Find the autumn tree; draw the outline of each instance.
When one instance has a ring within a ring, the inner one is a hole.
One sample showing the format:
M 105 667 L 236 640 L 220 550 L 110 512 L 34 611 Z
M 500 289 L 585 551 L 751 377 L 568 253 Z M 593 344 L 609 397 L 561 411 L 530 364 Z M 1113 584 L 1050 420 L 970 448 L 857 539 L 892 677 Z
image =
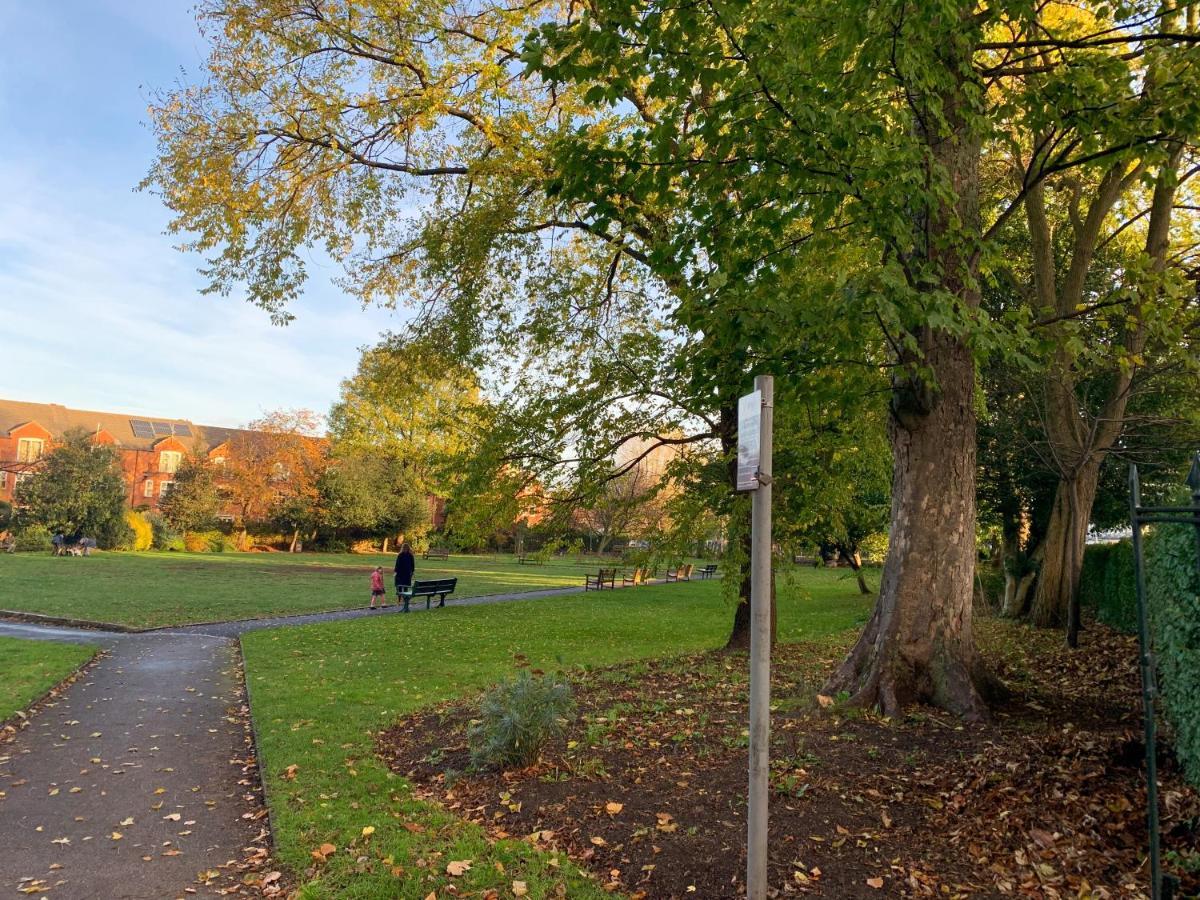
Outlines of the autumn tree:
M 597 496 L 588 500 L 579 510 L 580 519 L 585 528 L 597 537 L 596 552 L 604 553 L 616 538 L 641 533 L 653 522 L 658 520 L 661 507 L 655 503 L 661 485 L 652 475 L 647 466 L 639 465 L 604 483 Z
M 483 7 L 466 20 L 453 7 L 430 4 L 398 11 L 390 2 L 341 4 L 290 0 L 208 0 L 198 18 L 212 45 L 206 81 L 160 96 L 151 109 L 161 151 L 145 186 L 161 193 L 188 248 L 209 255 L 210 290 L 226 292 L 239 284 L 280 322 L 306 277 L 304 250 L 318 244 L 346 268 L 345 287 L 364 301 L 412 300 L 419 313 L 410 334 L 393 346 L 410 360 L 457 361 L 488 372 L 522 419 L 563 385 L 561 377 L 593 358 L 632 388 L 604 400 L 603 383 L 569 379 L 581 392 L 566 407 L 626 410 L 643 400 L 663 418 L 642 415 L 636 430 L 611 431 L 611 417 L 576 418 L 595 436 L 586 448 L 591 470 L 611 462 L 613 448 L 605 443 L 676 432 L 682 415 L 688 440 L 709 440 L 718 419 L 721 444 L 730 452 L 735 443 L 736 398 L 749 378 L 747 340 L 701 340 L 689 324 L 670 321 L 669 295 L 687 288 L 681 281 L 665 286 L 642 266 L 646 254 L 571 203 L 548 196 L 552 141 L 582 102 L 573 90 L 552 89 L 517 72 L 520 43 L 537 22 L 570 10 L 569 3 L 539 2 L 517 8 Z M 483 454 L 507 479 L 544 481 L 542 469 L 572 467 L 571 454 L 550 460 L 561 447 L 555 431 L 565 417 L 547 409 L 554 422 L 531 433 L 547 440 L 541 447 L 527 439 L 508 461 Z M 469 497 L 451 497 L 449 517 L 478 538 L 491 514 Z M 641 371 L 622 355 L 631 349 L 639 362 L 667 327 L 666 358 Z M 690 342 L 704 359 L 674 367 L 675 350 Z M 739 611 L 734 632 L 743 633 L 746 619 Z
M 237 510 L 241 544 L 246 544 L 249 526 L 273 521 L 290 530 L 290 549 L 295 550 L 302 530 L 313 527 L 319 519 L 316 509 L 320 499 L 318 484 L 327 460 L 327 441 L 320 435 L 321 419 L 308 410 L 278 410 L 267 414 L 233 433 L 229 439 L 229 451 L 221 477 L 221 487 Z

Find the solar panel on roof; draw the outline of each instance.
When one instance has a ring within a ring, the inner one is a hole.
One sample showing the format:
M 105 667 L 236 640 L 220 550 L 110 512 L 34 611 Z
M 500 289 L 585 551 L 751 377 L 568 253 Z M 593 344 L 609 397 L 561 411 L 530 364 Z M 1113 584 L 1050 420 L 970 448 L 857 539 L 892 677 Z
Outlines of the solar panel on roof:
M 131 419 L 130 423 L 132 431 L 135 437 L 142 438 L 150 438 L 154 436 L 154 431 L 150 421 Z
M 152 424 L 154 435 L 172 435 L 172 427 L 171 423 L 159 421 L 154 421 Z
M 180 423 L 174 423 L 174 434 L 181 436 L 191 436 L 192 434 L 190 427 L 186 424 Z

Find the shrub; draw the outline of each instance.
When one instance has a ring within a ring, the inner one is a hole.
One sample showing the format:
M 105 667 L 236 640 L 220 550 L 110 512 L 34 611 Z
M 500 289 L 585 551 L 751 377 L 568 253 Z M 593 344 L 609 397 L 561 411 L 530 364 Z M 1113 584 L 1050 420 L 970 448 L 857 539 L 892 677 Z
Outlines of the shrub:
M 499 767 L 526 766 L 535 762 L 546 743 L 563 735 L 576 709 L 569 683 L 557 674 L 535 676 L 523 668 L 513 679 L 504 681 L 488 690 L 483 696 L 478 720 L 471 723 L 467 735 L 473 764 L 479 767 Z
M 235 549 L 236 542 L 233 536 L 227 535 L 218 529 L 211 529 L 202 531 L 186 532 L 183 537 L 183 547 L 189 552 L 202 553 L 211 552 L 218 553 L 230 551 Z
M 15 549 L 19 552 L 48 552 L 52 549 L 51 534 L 46 527 L 39 525 L 29 525 L 22 528 L 16 535 Z
M 185 550 L 183 537 L 174 528 L 162 515 L 156 512 L 147 513 L 147 518 L 152 526 L 153 540 L 153 547 L 157 550 Z
M 154 534 L 151 523 L 143 513 L 130 510 L 125 513 L 124 519 L 133 536 L 128 540 L 128 546 L 123 546 L 119 548 L 137 551 L 148 551 L 153 546 Z
M 1190 781 L 1200 787 L 1200 577 L 1197 573 L 1195 529 L 1191 526 L 1161 525 L 1147 542 L 1146 553 L 1147 596 L 1161 691 L 1167 716 L 1173 727 L 1176 753 Z
M 1081 604 L 1095 608 L 1098 620 L 1120 631 L 1134 633 L 1137 627 L 1137 604 L 1133 554 L 1131 541 L 1122 541 L 1114 544 L 1089 545 L 1085 551 L 1080 581 Z

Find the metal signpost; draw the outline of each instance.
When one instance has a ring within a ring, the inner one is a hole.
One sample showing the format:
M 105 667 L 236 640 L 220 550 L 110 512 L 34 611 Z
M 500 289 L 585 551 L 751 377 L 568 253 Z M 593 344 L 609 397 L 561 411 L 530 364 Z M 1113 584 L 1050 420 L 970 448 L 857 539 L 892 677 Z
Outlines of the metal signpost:
M 1189 524 L 1196 526 L 1197 566 L 1200 572 L 1200 453 L 1196 453 L 1187 482 L 1192 491 L 1192 504 L 1188 506 L 1169 506 L 1147 507 L 1141 505 L 1139 474 L 1136 465 L 1130 465 L 1130 502 L 1136 588 L 1140 670 L 1141 674 L 1147 778 L 1147 794 L 1151 890 L 1152 900 L 1170 900 L 1174 895 L 1175 879 L 1163 876 L 1161 869 L 1156 749 L 1155 703 L 1158 693 L 1147 606 L 1142 538 L 1142 529 L 1144 525 L 1166 523 Z
M 756 376 L 755 391 L 739 399 L 737 489 L 752 491 L 751 608 L 748 818 L 747 853 L 747 900 L 765 900 L 767 893 L 767 855 L 770 712 L 771 534 L 773 396 L 773 376 Z

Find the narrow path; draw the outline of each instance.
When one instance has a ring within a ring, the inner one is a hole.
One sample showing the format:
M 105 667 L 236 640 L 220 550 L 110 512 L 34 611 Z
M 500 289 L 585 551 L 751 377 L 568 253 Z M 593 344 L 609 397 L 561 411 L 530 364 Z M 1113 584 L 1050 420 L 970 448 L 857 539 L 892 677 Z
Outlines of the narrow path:
M 236 641 L 202 635 L 123 635 L 0 622 L 0 635 L 98 644 L 107 655 L 36 716 L 30 726 L 0 746 L 0 831 L 5 841 L 0 860 L 0 891 L 14 897 L 17 890 L 52 898 L 168 898 L 210 893 L 238 878 L 245 849 L 262 836 L 263 821 L 242 816 L 260 808 L 255 793 L 256 775 L 244 772 L 248 755 Z M 203 872 L 215 873 L 206 888 L 197 877 Z
M 387 615 L 401 614 L 401 607 L 394 602 L 386 608 L 374 610 L 364 607 L 316 613 L 167 627 L 149 633 L 176 634 L 201 634 L 233 638 L 252 630 L 350 620 L 369 617 L 374 618 Z M 583 593 L 583 586 L 539 590 L 446 599 L 445 607 L 469 606 L 537 599 Z M 411 612 L 426 612 L 425 600 L 421 598 L 410 605 Z M 436 597 L 430 612 L 437 612 Z

